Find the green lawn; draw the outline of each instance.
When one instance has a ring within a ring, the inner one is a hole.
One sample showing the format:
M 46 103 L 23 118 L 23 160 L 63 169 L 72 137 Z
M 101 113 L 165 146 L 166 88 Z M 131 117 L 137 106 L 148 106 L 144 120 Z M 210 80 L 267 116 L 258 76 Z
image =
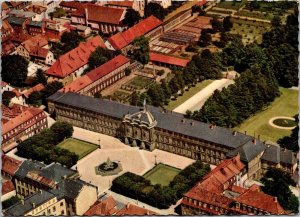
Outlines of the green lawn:
M 125 85 L 135 86 L 138 90 L 146 88 L 155 81 L 153 80 L 145 77 L 139 76 L 137 76 L 127 83 Z
M 59 144 L 58 145 L 60 148 L 68 150 L 71 152 L 74 152 L 79 158 L 80 159 L 92 152 L 98 148 L 98 145 L 86 142 L 72 138 L 70 138 L 65 140 Z
M 287 136 L 291 134 L 291 130 L 287 130 L 274 128 L 268 123 L 271 118 L 277 116 L 287 116 L 292 117 L 297 114 L 298 110 L 298 91 L 284 88 L 280 88 L 281 96 L 276 99 L 267 109 L 246 120 L 242 125 L 236 128 L 236 130 L 242 132 L 247 131 L 247 134 L 252 135 L 255 133 L 256 136 L 260 135 L 261 140 L 269 140 L 275 142 L 280 138 L 284 136 Z
M 145 174 L 142 176 L 145 178 L 149 180 L 150 180 L 152 185 L 159 184 L 160 184 L 163 186 L 168 186 L 169 184 L 173 179 L 181 170 L 164 164 L 162 164 L 161 163 L 157 165 Z
M 166 109 L 171 110 L 175 109 L 177 107 L 183 103 L 197 93 L 203 89 L 211 83 L 214 81 L 212 80 L 205 80 L 205 81 L 198 83 L 197 84 L 195 87 L 192 87 L 188 90 L 190 91 L 185 91 L 183 95 L 178 97 L 176 100 L 171 100 L 167 106 L 166 105 Z

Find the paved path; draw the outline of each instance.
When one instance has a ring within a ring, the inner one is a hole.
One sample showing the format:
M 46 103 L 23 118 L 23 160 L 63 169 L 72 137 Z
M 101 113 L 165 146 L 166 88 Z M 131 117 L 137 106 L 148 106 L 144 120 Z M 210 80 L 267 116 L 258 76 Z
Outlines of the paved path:
M 231 84 L 235 82 L 234 81 L 229 79 L 220 79 L 222 80 L 217 80 L 213 82 L 203 89 L 190 98 L 179 106 L 174 109 L 173 111 L 185 114 L 187 110 L 196 111 L 194 110 L 199 110 L 204 104 L 207 99 L 213 94 L 216 89 L 220 90 L 224 87 L 226 87 Z

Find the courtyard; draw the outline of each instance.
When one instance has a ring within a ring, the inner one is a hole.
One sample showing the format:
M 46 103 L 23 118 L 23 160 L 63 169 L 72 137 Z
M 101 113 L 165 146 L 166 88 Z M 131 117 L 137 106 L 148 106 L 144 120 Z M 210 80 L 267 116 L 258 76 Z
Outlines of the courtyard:
M 280 138 L 291 134 L 291 129 L 279 129 L 281 128 L 270 126 L 269 122 L 272 118 L 277 117 L 283 116 L 288 117 L 292 117 L 297 114 L 298 110 L 298 91 L 292 89 L 280 88 L 281 96 L 275 99 L 273 103 L 263 111 L 258 113 L 252 117 L 248 118 L 243 124 L 236 128 L 237 131 L 243 132 L 247 131 L 247 134 L 254 136 L 254 133 L 256 136 L 260 135 L 261 140 L 276 142 Z
M 131 147 L 124 144 L 116 138 L 90 131 L 80 128 L 74 127 L 74 132 L 73 137 L 82 140 L 92 143 L 99 144 L 100 139 L 100 143 L 101 149 L 97 149 L 85 157 L 79 160 L 75 166 L 81 176 L 82 179 L 97 186 L 100 194 L 110 188 L 113 179 L 120 175 L 128 171 L 139 175 L 143 175 L 150 170 L 155 167 L 155 162 L 171 166 L 179 169 L 180 170 L 194 162 L 192 159 L 156 149 L 152 152 L 140 149 L 136 147 Z M 96 175 L 95 171 L 95 167 L 100 165 L 101 163 L 106 162 L 108 158 L 112 161 L 121 163 L 123 171 L 117 175 L 107 176 Z M 161 177 L 159 180 L 163 180 Z
M 80 159 L 84 157 L 98 148 L 99 146 L 95 144 L 90 143 L 80 140 L 72 138 L 69 138 L 58 144 L 58 147 L 65 149 L 71 152 L 74 152 L 79 158 Z
M 157 165 L 145 174 L 144 173 L 143 177 L 151 181 L 151 184 L 154 185 L 159 184 L 163 186 L 168 186 L 169 184 L 173 179 L 180 171 L 179 169 L 161 163 Z

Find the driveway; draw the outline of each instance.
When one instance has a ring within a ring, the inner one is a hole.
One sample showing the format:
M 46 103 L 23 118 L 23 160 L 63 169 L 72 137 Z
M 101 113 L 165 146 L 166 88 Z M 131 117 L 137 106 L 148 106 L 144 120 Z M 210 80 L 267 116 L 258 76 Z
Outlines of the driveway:
M 215 90 L 222 90 L 222 88 L 229 86 L 229 85 L 234 83 L 234 81 L 230 79 L 221 79 L 213 82 L 203 89 L 190 98 L 179 106 L 174 109 L 173 111 L 180 113 L 185 114 L 187 110 L 193 111 L 201 109 L 201 108 L 209 97 L 213 94 Z

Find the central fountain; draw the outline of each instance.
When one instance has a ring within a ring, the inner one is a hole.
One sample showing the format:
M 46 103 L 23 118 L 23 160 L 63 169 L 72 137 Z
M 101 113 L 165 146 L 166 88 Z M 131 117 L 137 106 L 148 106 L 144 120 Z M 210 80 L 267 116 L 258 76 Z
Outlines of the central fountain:
M 111 161 L 109 157 L 106 161 L 106 162 L 101 163 L 99 166 L 95 167 L 95 171 L 97 175 L 107 176 L 114 175 L 115 175 L 122 171 L 122 167 L 120 163 L 118 162 Z

